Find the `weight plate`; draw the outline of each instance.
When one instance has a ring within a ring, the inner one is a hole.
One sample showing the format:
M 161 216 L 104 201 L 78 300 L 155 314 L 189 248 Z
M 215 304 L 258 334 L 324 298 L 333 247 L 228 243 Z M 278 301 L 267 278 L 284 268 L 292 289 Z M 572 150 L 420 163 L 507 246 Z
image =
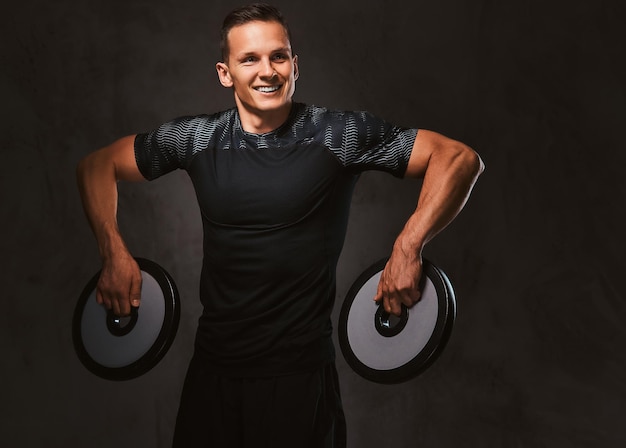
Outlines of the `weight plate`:
M 100 273 L 99 271 L 86 285 L 75 308 L 73 319 L 73 340 L 75 350 L 80 360 L 89 371 L 103 378 L 111 380 L 128 380 L 142 375 L 154 367 L 164 356 L 174 340 L 178 327 L 180 316 L 180 308 L 178 291 L 172 278 L 164 269 L 154 262 L 143 258 L 136 258 L 142 274 L 141 306 L 133 309 L 130 317 L 119 318 L 96 302 L 96 288 Z
M 451 284 L 445 273 L 427 260 L 423 260 L 423 274 L 420 281 L 421 299 L 409 309 L 403 305 L 401 317 L 391 316 L 385 312 L 383 307 L 373 301 L 377 291 L 378 282 L 388 259 L 386 258 L 376 263 L 362 273 L 351 287 L 342 306 L 339 319 L 338 333 L 341 350 L 347 362 L 356 373 L 369 380 L 380 383 L 389 384 L 402 382 L 414 378 L 430 366 L 444 348 L 450 336 L 456 312 L 455 295 Z

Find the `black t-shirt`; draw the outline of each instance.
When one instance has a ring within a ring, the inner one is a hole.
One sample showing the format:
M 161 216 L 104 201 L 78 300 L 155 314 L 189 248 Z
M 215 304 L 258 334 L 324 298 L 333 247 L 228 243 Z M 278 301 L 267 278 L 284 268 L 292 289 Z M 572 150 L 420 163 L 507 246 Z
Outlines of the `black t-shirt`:
M 202 217 L 204 236 L 204 256 L 199 297 L 205 309 L 199 321 L 195 350 L 220 373 L 241 376 L 279 375 L 315 368 L 333 357 L 330 316 L 335 298 L 335 270 L 344 239 L 353 187 L 361 171 L 370 169 L 383 170 L 399 177 L 404 175 L 417 131 L 393 126 L 365 112 L 342 112 L 294 103 L 288 119 L 280 128 L 266 134 L 250 134 L 242 129 L 236 109 L 213 114 L 178 118 L 146 134 L 139 134 L 135 141 L 135 154 L 139 169 L 148 180 L 179 168 L 185 169 L 193 182 Z

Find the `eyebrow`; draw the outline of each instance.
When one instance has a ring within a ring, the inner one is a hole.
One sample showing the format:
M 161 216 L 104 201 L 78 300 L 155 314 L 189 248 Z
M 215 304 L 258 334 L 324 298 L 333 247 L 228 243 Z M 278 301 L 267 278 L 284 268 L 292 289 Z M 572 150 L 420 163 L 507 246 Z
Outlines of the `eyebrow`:
M 244 58 L 250 56 L 256 56 L 258 53 L 254 51 L 250 51 L 242 53 L 241 53 L 236 56 L 238 60 L 239 59 Z M 292 51 L 290 47 L 283 47 L 272 50 L 271 53 L 281 53 L 279 52 L 287 53 L 291 54 L 291 50 Z

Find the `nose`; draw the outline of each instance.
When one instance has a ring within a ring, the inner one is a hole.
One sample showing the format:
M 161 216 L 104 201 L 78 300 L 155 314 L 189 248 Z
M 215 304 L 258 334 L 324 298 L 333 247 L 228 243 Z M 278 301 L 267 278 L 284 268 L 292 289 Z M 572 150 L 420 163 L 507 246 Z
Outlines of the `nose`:
M 275 70 L 270 60 L 268 59 L 263 59 L 259 68 L 259 76 L 263 78 L 273 78 L 276 74 Z

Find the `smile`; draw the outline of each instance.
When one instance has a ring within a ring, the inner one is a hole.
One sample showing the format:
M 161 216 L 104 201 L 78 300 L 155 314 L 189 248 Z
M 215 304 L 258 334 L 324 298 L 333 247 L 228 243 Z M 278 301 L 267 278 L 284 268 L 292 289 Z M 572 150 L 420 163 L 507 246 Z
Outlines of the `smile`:
M 276 91 L 282 86 L 280 85 L 276 85 L 274 86 L 260 86 L 253 88 L 256 90 L 265 93 L 271 93 Z

